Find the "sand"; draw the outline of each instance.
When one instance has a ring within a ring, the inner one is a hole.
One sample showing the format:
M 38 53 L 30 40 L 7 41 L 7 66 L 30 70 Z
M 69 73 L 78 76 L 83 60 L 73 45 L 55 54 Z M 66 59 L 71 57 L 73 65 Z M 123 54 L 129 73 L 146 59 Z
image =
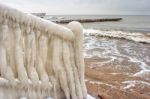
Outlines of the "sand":
M 88 91 L 89 94 L 93 96 L 97 99 L 101 99 L 98 96 L 98 95 L 104 98 L 105 99 L 150 99 L 150 81 L 145 79 L 141 77 L 137 77 L 129 75 L 132 73 L 130 70 L 130 74 L 119 71 L 115 71 L 117 70 L 113 68 L 116 67 L 112 65 L 108 66 L 99 66 L 99 64 L 98 64 L 100 60 L 95 58 L 87 58 L 85 59 L 86 69 L 86 73 L 85 71 L 86 79 L 86 84 Z M 138 71 L 138 68 L 134 68 L 133 71 L 133 74 L 137 69 Z

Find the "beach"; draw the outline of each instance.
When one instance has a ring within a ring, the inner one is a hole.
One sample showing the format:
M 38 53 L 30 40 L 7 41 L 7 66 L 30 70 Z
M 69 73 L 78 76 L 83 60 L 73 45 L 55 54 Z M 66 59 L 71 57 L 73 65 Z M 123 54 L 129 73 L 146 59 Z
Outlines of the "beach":
M 86 83 L 88 91 L 89 94 L 93 96 L 97 99 L 99 99 L 98 95 L 99 96 L 103 97 L 103 99 L 149 99 L 149 96 L 150 84 L 143 79 L 142 79 L 138 77 L 131 77 L 127 75 L 120 73 L 114 73 L 114 71 L 109 70 L 109 72 L 104 71 L 100 70 L 92 69 L 88 67 L 86 69 Z M 92 63 L 91 61 L 90 64 L 94 63 L 94 59 Z M 102 67 L 101 69 L 103 69 Z
M 96 18 L 111 18 L 120 17 L 124 19 L 118 22 L 100 22 L 86 23 L 82 23 L 82 24 L 84 28 L 84 45 L 85 71 L 85 79 L 88 91 L 88 93 L 98 99 L 100 98 L 98 97 L 102 97 L 105 99 L 149 99 L 150 97 L 150 41 L 150 21 L 148 20 L 150 16 L 96 16 L 92 15 L 94 16 L 57 16 L 51 17 L 53 21 L 54 20 L 68 19 L 89 18 L 93 19 Z M 61 24 L 64 25 L 66 24 Z
M 150 46 L 149 44 L 138 43 L 134 41 L 129 41 L 125 39 L 121 40 L 117 38 L 100 37 L 92 36 L 88 36 L 87 39 L 85 35 L 85 42 L 90 42 L 87 40 L 92 40 L 92 42 L 90 43 L 85 43 L 85 59 L 86 73 L 85 71 L 86 78 L 86 82 L 88 90 L 89 91 L 87 92 L 96 97 L 100 95 L 106 98 L 103 99 L 149 99 L 150 95 L 150 73 L 149 58 L 150 54 L 149 50 Z
M 150 99 L 150 5 L 150 0 L 75 0 L 19 0 L 1 0 L 0 5 L 0 99 L 75 99 Z

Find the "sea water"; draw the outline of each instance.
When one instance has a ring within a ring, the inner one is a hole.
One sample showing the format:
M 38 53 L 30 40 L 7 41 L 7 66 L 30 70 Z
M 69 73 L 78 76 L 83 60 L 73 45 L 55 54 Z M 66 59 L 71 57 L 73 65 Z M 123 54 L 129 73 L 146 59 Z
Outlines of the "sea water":
M 114 70 L 114 72 L 119 72 L 128 74 L 131 76 L 135 76 L 143 78 L 149 82 L 150 82 L 150 16 L 144 16 L 132 15 L 134 16 L 128 15 L 57 15 L 52 17 L 51 16 L 51 20 L 73 19 L 89 19 L 110 18 L 121 18 L 124 20 L 113 22 L 100 22 L 82 23 L 82 24 L 84 28 L 84 57 L 87 58 L 95 58 L 93 57 L 99 58 L 99 65 L 97 66 L 111 66 Z

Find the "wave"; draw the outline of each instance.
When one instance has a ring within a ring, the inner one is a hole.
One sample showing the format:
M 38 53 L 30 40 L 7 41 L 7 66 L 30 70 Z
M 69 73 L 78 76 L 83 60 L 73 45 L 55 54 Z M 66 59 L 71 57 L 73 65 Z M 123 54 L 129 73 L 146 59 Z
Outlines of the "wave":
M 150 43 L 150 33 L 145 33 L 131 32 L 117 31 L 105 31 L 99 30 L 89 29 L 85 29 L 84 32 L 85 36 L 92 35 L 90 36 L 95 36 L 106 37 L 113 38 L 124 39 L 133 41 L 137 42 L 146 43 Z

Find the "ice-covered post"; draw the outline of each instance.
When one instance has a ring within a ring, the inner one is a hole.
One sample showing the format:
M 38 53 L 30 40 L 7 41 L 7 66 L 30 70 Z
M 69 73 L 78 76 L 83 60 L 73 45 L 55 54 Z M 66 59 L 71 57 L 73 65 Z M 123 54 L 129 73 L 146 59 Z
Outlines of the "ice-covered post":
M 86 99 L 87 93 L 87 92 L 84 79 L 85 68 L 84 64 L 83 51 L 83 35 L 84 37 L 83 32 L 83 28 L 81 24 L 79 22 L 73 21 L 74 22 L 70 22 L 68 25 L 68 29 L 69 27 L 73 32 L 75 35 L 74 45 L 75 51 L 75 61 L 77 66 L 79 77 L 80 82 L 82 90 L 83 96 L 85 99 Z

